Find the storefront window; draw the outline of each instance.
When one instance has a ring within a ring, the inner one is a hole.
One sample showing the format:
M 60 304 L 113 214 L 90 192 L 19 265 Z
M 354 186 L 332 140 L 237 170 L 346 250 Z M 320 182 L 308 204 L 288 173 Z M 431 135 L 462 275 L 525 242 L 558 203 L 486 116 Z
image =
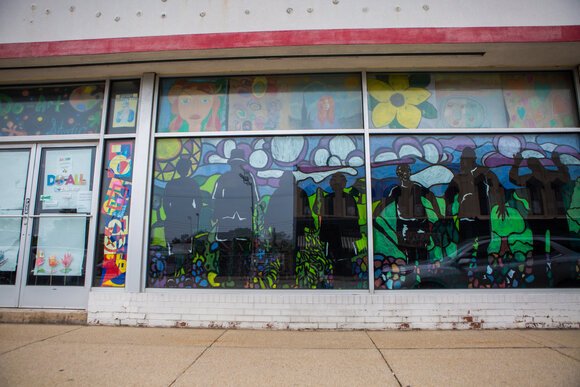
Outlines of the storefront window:
M 126 81 L 115 81 L 111 82 L 109 102 L 106 134 L 115 134 L 136 133 L 137 112 L 139 96 L 140 80 L 128 80 Z
M 580 286 L 580 224 L 580 169 L 579 136 L 575 134 L 549 134 L 518 135 L 420 136 L 371 136 L 373 206 L 375 289 L 446 288 L 512 288 Z
M 111 287 L 124 287 L 127 258 L 127 248 L 132 180 L 133 158 L 134 140 L 128 139 L 124 140 L 107 142 L 105 157 L 105 173 L 103 177 L 101 192 L 101 201 L 99 209 L 99 232 L 95 257 L 95 263 L 94 286 Z
M 160 111 L 157 128 L 158 132 L 246 131 L 253 130 L 302 129 L 350 129 L 363 128 L 361 79 L 359 74 L 324 74 L 326 75 L 274 76 L 259 76 L 220 78 L 193 78 L 165 79 L 161 81 Z
M 339 136 L 238 137 L 234 138 L 164 138 L 156 140 L 148 264 L 148 287 L 168 288 L 259 288 L 282 289 L 300 288 L 347 289 L 368 288 L 366 217 L 366 200 L 364 176 L 363 136 Z
M 82 134 L 99 133 L 101 126 L 104 92 L 104 83 L 94 84 L 52 86 L 5 88 L 0 89 L 0 136 L 64 135 L 69 134 Z
M 463 73 L 368 74 L 368 85 L 369 120 L 371 128 L 435 128 L 458 129 L 483 128 L 543 128 L 578 127 L 578 114 L 572 84 L 571 74 L 567 72 L 540 72 L 534 73 Z

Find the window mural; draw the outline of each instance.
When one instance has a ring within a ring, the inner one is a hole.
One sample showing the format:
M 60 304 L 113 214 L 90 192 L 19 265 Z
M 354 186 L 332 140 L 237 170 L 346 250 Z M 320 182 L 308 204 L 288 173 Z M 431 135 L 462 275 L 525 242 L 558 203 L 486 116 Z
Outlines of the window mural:
M 101 126 L 104 92 L 104 84 L 85 84 L 83 85 L 74 85 L 8 88 L 0 89 L 0 136 L 51 135 L 80 134 L 99 133 Z
M 578 127 L 578 117 L 570 72 L 544 72 L 540 73 L 459 73 L 369 74 L 367 79 L 368 95 L 370 128 L 518 128 L 522 127 L 533 128 Z
M 220 131 L 226 129 L 226 107 L 227 79 L 199 78 L 191 78 L 187 79 L 166 79 L 161 81 L 161 93 L 157 128 L 157 132 L 187 132 Z
M 511 288 L 540 287 L 580 287 L 580 168 L 579 135 L 538 134 L 529 135 L 415 136 L 376 136 L 371 138 L 373 206 L 375 289 L 423 288 Z
M 161 81 L 160 111 L 157 132 L 240 131 L 253 130 L 359 128 L 363 128 L 362 105 L 362 90 L 360 74 L 323 74 L 325 75 L 277 76 L 257 76 L 222 78 L 199 78 L 165 79 Z
M 94 286 L 109 287 L 124 287 L 127 257 L 127 250 L 130 204 L 132 181 L 133 156 L 134 140 L 124 140 L 120 141 L 107 141 L 105 164 L 106 173 L 103 177 L 101 192 L 101 204 L 99 208 L 99 234 L 95 262 Z
M 337 75 L 317 75 L 291 76 L 263 76 L 231 78 L 229 92 L 229 109 L 228 130 L 309 129 L 326 129 L 339 128 L 350 129 L 363 127 L 362 108 L 361 78 L 359 74 Z
M 208 138 L 166 138 L 156 140 L 148 268 L 148 287 L 216 288 L 368 288 L 368 282 L 363 140 L 361 136 L 286 136 L 282 137 Z

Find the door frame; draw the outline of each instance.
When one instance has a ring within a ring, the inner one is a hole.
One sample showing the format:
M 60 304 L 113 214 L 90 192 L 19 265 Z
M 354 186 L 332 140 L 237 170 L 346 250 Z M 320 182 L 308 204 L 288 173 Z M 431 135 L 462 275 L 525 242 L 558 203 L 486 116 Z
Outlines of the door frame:
M 71 309 L 86 309 L 88 304 L 88 298 L 92 280 L 93 271 L 97 222 L 96 217 L 100 190 L 101 166 L 102 161 L 100 143 L 99 141 L 86 141 L 78 142 L 56 141 L 48 143 L 43 142 L 28 144 L 34 150 L 35 158 L 33 166 L 29 173 L 28 181 L 32 180 L 27 198 L 30 202 L 27 225 L 25 231 L 23 255 L 19 262 L 17 278 L 18 288 L 18 308 L 48 308 Z M 79 217 L 88 218 L 89 222 L 86 239 L 85 276 L 83 286 L 61 286 L 27 285 L 28 270 L 31 257 L 32 235 L 36 219 L 51 217 L 49 216 L 35 215 L 37 199 L 39 194 L 40 166 L 43 149 L 66 148 L 91 148 L 95 149 L 92 172 L 92 193 L 90 213 L 85 215 L 76 215 L 69 214 L 68 217 Z

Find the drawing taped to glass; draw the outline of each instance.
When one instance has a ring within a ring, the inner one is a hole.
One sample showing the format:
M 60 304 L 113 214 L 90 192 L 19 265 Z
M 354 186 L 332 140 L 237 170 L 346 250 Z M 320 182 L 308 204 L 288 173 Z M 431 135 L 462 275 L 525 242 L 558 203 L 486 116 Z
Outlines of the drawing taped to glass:
M 376 136 L 371 139 L 375 289 L 579 287 L 580 283 L 580 169 L 579 138 L 577 134 L 537 134 L 530 135 L 414 136 Z
M 361 136 L 292 136 L 284 137 L 207 138 L 164 138 L 156 141 L 148 265 L 148 286 L 167 288 L 215 288 L 302 289 L 368 288 L 368 282 L 363 140 Z

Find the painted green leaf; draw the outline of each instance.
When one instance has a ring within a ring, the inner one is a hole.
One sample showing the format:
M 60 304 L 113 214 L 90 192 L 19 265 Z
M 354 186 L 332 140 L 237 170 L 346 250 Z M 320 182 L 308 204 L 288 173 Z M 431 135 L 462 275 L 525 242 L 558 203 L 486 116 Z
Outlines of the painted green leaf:
M 457 215 L 459 211 L 459 204 L 458 195 L 454 195 L 456 196 L 454 197 L 451 212 L 452 210 L 452 215 Z
M 499 207 L 497 205 L 492 208 L 491 212 L 490 221 L 491 219 L 492 230 L 500 236 L 507 236 L 513 233 L 522 233 L 525 229 L 525 222 L 523 218 L 519 212 L 515 209 L 510 207 L 506 207 L 506 215 L 502 218 L 498 211 Z
M 398 129 L 406 129 L 402 124 L 401 125 L 395 117 L 388 126 L 389 128 Z
M 445 198 L 441 197 L 436 197 L 436 201 L 438 205 L 439 209 L 439 213 L 443 216 L 445 215 L 446 211 L 446 203 Z
M 523 205 L 525 209 L 529 211 L 530 208 L 529 205 L 528 201 L 524 198 L 520 197 L 517 192 L 514 192 L 513 197 L 514 199 Z
M 496 232 L 492 232 L 490 242 L 488 246 L 488 254 L 497 253 L 499 253 L 501 246 L 501 242 L 502 238 Z
M 525 255 L 533 250 L 533 238 L 531 229 L 527 228 L 521 233 L 513 233 L 508 236 L 508 243 L 513 254 L 514 253 L 521 253 Z
M 429 222 L 434 223 L 438 221 L 439 219 L 437 215 L 433 209 L 429 208 L 425 208 L 425 211 Z
M 420 104 L 416 106 L 421 110 L 422 113 L 422 117 L 426 119 L 434 119 L 438 117 L 438 113 L 436 109 L 430 102 L 426 101 L 425 101 Z

